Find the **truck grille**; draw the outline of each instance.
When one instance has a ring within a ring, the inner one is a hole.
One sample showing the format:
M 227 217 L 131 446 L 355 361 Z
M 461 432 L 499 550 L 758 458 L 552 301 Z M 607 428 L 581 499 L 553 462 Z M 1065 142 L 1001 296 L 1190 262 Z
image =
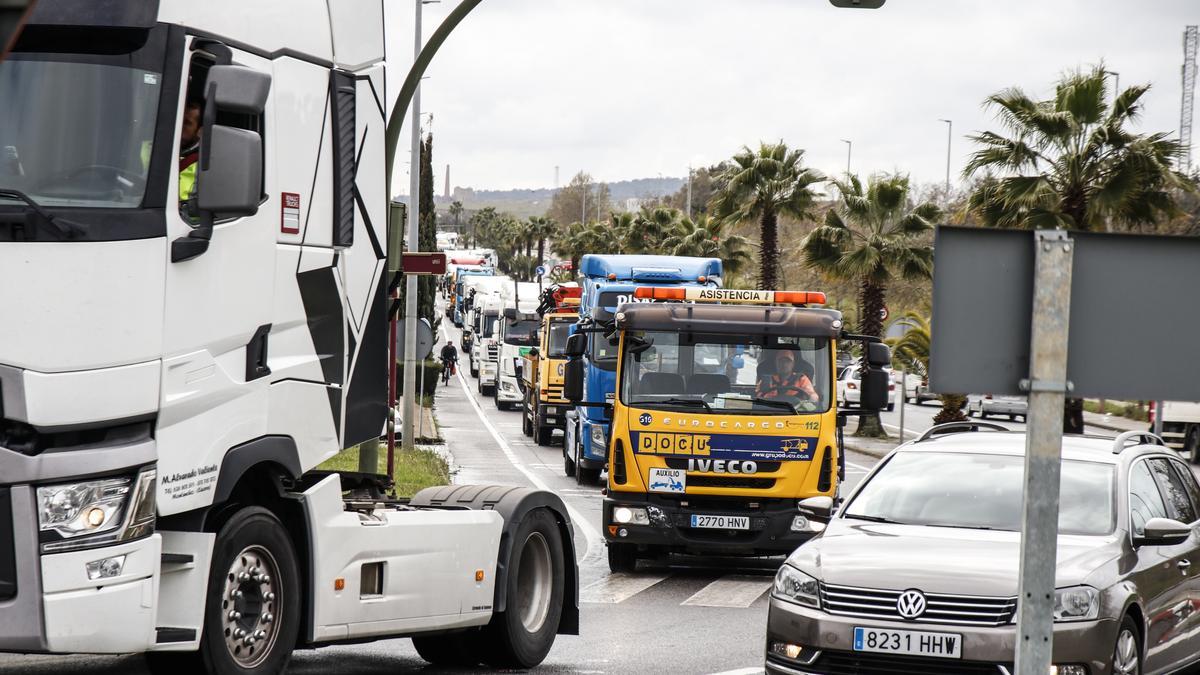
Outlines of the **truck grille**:
M 824 675 L 1001 675 L 1010 672 L 1009 667 L 981 662 L 950 659 L 836 651 L 823 651 L 813 664 L 802 666 L 803 672 Z M 785 665 L 783 661 L 770 660 Z
M 498 345 L 494 344 L 488 344 L 487 349 L 486 360 L 491 361 L 498 361 L 499 349 Z
M 0 488 L 0 599 L 12 598 L 16 593 L 15 549 L 11 500 L 9 488 Z
M 567 402 L 563 395 L 563 389 L 562 385 L 551 385 L 546 388 L 543 402 L 548 403 L 567 403 Z
M 736 477 L 731 477 L 704 475 L 688 475 L 687 480 L 688 487 L 704 487 L 738 489 L 757 489 L 766 490 L 774 487 L 776 479 L 772 478 L 756 478 L 740 476 Z
M 836 615 L 924 623 L 977 626 L 998 626 L 1011 623 L 1017 603 L 1016 597 L 997 597 L 925 593 L 927 608 L 922 616 L 914 620 L 902 619 L 897 608 L 897 600 L 903 591 L 860 588 L 823 584 L 820 589 L 822 608 L 829 613 Z

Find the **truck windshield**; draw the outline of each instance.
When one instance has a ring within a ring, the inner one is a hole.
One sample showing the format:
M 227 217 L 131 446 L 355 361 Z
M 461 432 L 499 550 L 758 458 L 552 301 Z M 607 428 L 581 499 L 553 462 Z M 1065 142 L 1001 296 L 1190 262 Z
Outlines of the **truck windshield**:
M 566 358 L 565 352 L 564 352 L 569 335 L 570 326 L 574 324 L 574 320 L 562 320 L 552 322 L 550 328 L 548 348 L 548 358 Z
M 523 320 L 506 324 L 504 331 L 504 341 L 506 344 L 519 346 L 537 346 L 538 342 L 538 331 L 540 324 L 534 320 Z
M 832 399 L 830 341 L 825 338 L 778 336 L 750 336 L 629 331 L 625 334 L 622 361 L 621 401 L 628 406 L 709 411 L 727 411 L 739 414 L 806 414 L 828 410 Z
M 494 337 L 498 321 L 497 315 L 491 314 L 486 314 L 482 320 L 482 337 L 489 338 Z
M 16 51 L 0 64 L 0 188 L 18 189 L 42 205 L 108 208 L 137 208 L 143 201 L 152 151 L 162 78 L 160 70 L 151 69 L 138 54 L 71 54 Z M 3 197 L 0 204 L 7 205 L 13 200 Z

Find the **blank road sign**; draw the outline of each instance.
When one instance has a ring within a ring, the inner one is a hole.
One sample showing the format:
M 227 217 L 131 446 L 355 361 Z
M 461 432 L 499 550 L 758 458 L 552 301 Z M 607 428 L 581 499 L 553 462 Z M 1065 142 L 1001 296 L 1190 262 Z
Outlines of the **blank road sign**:
M 404 274 L 431 275 L 444 274 L 446 270 L 446 254 L 442 252 L 407 252 L 402 254 L 402 270 Z
M 1190 350 L 1200 343 L 1200 238 L 1070 232 L 1074 244 L 1067 376 L 1075 396 L 1135 400 L 1200 400 L 1200 359 Z M 942 227 L 936 233 L 930 387 L 940 393 L 1023 394 L 1017 383 L 1028 376 L 1033 283 L 1034 232 Z

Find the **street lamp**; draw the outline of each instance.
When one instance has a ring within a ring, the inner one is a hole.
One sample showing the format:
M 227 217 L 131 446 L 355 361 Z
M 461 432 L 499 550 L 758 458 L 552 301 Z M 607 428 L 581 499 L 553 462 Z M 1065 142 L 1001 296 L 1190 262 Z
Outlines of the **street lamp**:
M 940 117 L 938 121 L 947 123 L 947 149 L 946 172 L 945 184 L 946 194 L 946 201 L 949 202 L 950 196 L 950 175 L 951 153 L 952 129 L 952 121 L 948 119 L 941 119 Z
M 1108 70 L 1104 70 L 1102 74 L 1111 75 L 1114 77 L 1113 97 L 1114 103 L 1119 93 L 1119 73 L 1115 71 Z
M 851 140 L 844 139 L 840 139 L 840 141 L 847 144 L 847 167 L 846 172 L 848 182 L 850 179 L 852 142 Z

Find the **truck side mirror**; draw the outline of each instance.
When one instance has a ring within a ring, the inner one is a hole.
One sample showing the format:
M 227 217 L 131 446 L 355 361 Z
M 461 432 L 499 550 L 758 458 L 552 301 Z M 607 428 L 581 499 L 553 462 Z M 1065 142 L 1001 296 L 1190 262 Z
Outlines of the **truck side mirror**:
M 890 349 L 887 345 L 882 343 L 873 342 L 867 344 L 867 362 L 869 366 L 877 368 L 887 366 L 891 364 L 891 356 Z
M 509 321 L 516 321 L 518 318 L 518 313 L 517 308 L 509 307 L 505 308 L 503 314 L 505 319 Z
M 871 366 L 861 373 L 861 407 L 865 410 L 879 411 L 886 407 L 888 399 L 888 390 L 890 383 L 890 379 L 886 371 Z
M 582 333 L 576 333 L 569 336 L 564 351 L 565 355 L 571 358 L 576 358 L 581 357 L 586 353 L 587 347 L 587 335 Z
M 569 401 L 576 404 L 584 399 L 584 364 L 582 360 L 575 359 L 567 362 L 564 368 L 564 381 L 563 396 Z

